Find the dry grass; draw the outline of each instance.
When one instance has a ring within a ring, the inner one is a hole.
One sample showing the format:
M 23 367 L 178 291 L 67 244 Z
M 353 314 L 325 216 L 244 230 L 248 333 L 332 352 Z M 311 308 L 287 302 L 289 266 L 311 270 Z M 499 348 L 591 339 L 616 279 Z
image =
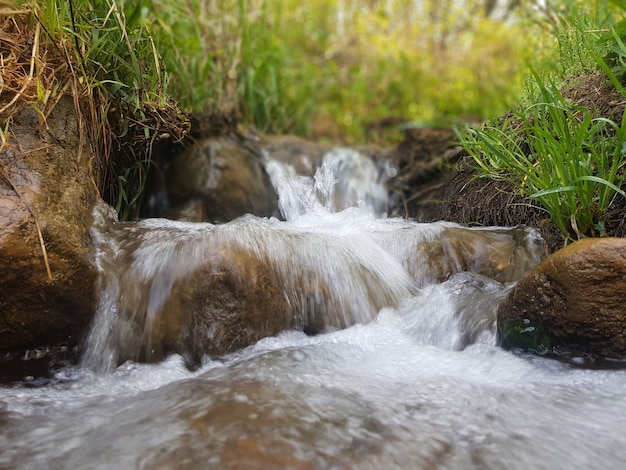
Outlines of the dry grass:
M 0 156 L 16 143 L 11 139 L 10 131 L 13 118 L 19 111 L 27 107 L 33 107 L 38 112 L 40 129 L 45 129 L 46 121 L 57 104 L 65 96 L 72 96 L 78 127 L 78 142 L 77 155 L 84 155 L 85 151 L 94 151 L 94 184 L 101 194 L 108 185 L 117 184 L 114 149 L 124 146 L 130 149 L 130 154 L 150 159 L 154 141 L 165 136 L 181 141 L 189 132 L 176 106 L 170 103 L 159 104 L 146 101 L 136 113 L 127 115 L 126 140 L 121 143 L 120 130 L 119 117 L 123 111 L 114 102 L 103 87 L 87 85 L 84 68 L 77 62 L 76 45 L 69 35 L 51 34 L 42 21 L 40 7 L 35 4 L 24 4 L 18 9 L 0 3 Z M 48 278 L 53 280 L 45 243 L 37 214 L 11 179 L 10 173 L 0 160 L 0 176 L 26 206 L 34 221 Z
M 2 119 L 6 119 L 23 106 L 34 103 L 38 100 L 37 87 L 35 76 L 36 69 L 40 68 L 38 51 L 41 29 L 38 25 L 33 33 L 29 23 L 33 13 L 32 6 L 26 6 L 20 9 L 14 9 L 4 6 L 0 11 L 0 115 Z
M 120 194 L 120 175 L 128 174 L 128 169 L 137 169 L 136 178 L 144 177 L 144 165 L 151 160 L 153 144 L 164 137 L 177 143 L 189 137 L 189 117 L 167 99 L 143 99 L 129 107 L 101 84 L 95 83 L 83 61 L 84 51 L 76 39 L 58 27 L 53 32 L 46 27 L 39 5 L 30 3 L 18 8 L 2 6 L 0 2 L 0 130 L 0 151 L 11 143 L 8 132 L 13 116 L 21 109 L 31 106 L 38 111 L 40 128 L 44 128 L 46 120 L 63 96 L 72 96 L 78 125 L 80 155 L 88 145 L 94 152 L 94 183 L 106 201 L 114 205 Z M 137 187 L 141 187 L 141 182 L 130 181 Z M 125 193 L 132 193 L 132 189 L 126 188 Z
M 0 155 L 10 144 L 9 128 L 12 116 L 22 108 L 37 103 L 42 122 L 51 110 L 58 100 L 50 101 L 55 80 L 56 68 L 46 61 L 47 54 L 40 49 L 42 24 L 35 20 L 33 29 L 33 18 L 36 18 L 37 6 L 28 4 L 19 9 L 5 7 L 0 8 L 0 123 L 2 127 L 0 134 Z M 33 208 L 22 195 L 0 161 L 0 175 L 24 204 L 34 220 L 48 279 L 53 280 L 46 248 L 38 218 Z

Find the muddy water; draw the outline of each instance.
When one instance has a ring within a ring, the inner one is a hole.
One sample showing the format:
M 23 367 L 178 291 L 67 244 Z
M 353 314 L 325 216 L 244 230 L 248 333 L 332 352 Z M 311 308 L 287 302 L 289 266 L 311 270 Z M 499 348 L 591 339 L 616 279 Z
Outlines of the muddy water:
M 126 267 L 143 284 L 165 272 L 177 275 L 182 252 L 198 257 L 206 236 L 217 236 L 225 248 L 233 242 L 271 248 L 262 255 L 287 269 L 285 277 L 297 277 L 297 266 L 303 263 L 339 286 L 335 293 L 345 297 L 337 306 L 361 305 L 349 313 L 346 328 L 311 337 L 295 329 L 264 339 L 230 356 L 205 360 L 201 368 L 192 372 L 185 368 L 182 357 L 174 355 L 155 365 L 128 361 L 117 367 L 98 367 L 98 350 L 114 355 L 118 339 L 95 328 L 89 349 L 93 363 L 61 371 L 44 388 L 25 383 L 0 389 L 0 469 L 214 468 L 219 469 L 529 469 L 595 469 L 622 468 L 626 453 L 626 371 L 585 370 L 544 358 L 515 355 L 496 347 L 495 311 L 520 274 L 514 267 L 538 261 L 531 232 L 499 229 L 465 231 L 447 224 L 422 226 L 405 221 L 375 217 L 370 207 L 346 209 L 328 203 L 328 188 L 318 180 L 298 181 L 312 199 L 294 201 L 287 222 L 247 219 L 225 226 L 190 225 L 151 221 L 138 226 L 117 228 L 111 237 L 129 237 L 131 233 L 143 235 L 128 245 L 160 261 Z M 303 253 L 323 252 L 319 245 L 333 245 L 335 258 L 346 255 L 351 263 L 364 263 L 382 285 L 389 276 L 397 302 L 361 317 L 358 310 L 369 307 L 360 296 L 361 270 L 337 271 L 342 262 L 324 263 L 325 256 L 294 255 L 293 239 L 301 242 Z M 113 290 L 102 308 L 104 330 L 117 320 L 105 314 L 115 311 L 121 301 Z M 451 248 L 458 245 L 457 237 L 467 237 L 475 263 L 470 265 Z M 412 250 L 416 239 L 440 241 L 448 237 L 447 248 Z M 504 266 L 490 247 L 501 253 L 513 241 L 518 244 Z M 439 278 L 442 264 L 459 272 Z M 158 300 L 163 294 L 157 281 L 149 290 Z M 159 232 L 173 235 L 162 247 Z M 286 283 L 286 297 L 298 285 Z M 271 243 L 258 243 L 259 237 L 270 237 Z M 306 243 L 312 243 L 315 249 L 307 252 Z

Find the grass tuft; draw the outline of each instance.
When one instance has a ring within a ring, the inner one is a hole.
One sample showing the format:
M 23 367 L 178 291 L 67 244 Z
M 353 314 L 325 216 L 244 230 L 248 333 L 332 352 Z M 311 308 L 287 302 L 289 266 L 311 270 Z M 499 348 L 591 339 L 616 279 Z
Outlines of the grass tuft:
M 480 129 L 471 129 L 461 137 L 461 143 L 473 158 L 484 176 L 508 180 L 518 189 L 521 195 L 538 201 L 549 215 L 550 219 L 570 241 L 585 237 L 606 235 L 605 218 L 615 197 L 619 196 L 626 197 L 626 193 L 621 188 L 624 182 L 624 167 L 626 163 L 626 120 L 622 119 L 621 125 L 609 119 L 595 116 L 588 109 L 566 102 L 554 83 L 545 82 L 535 75 L 536 96 L 534 102 L 517 110 L 499 126 L 488 125 Z

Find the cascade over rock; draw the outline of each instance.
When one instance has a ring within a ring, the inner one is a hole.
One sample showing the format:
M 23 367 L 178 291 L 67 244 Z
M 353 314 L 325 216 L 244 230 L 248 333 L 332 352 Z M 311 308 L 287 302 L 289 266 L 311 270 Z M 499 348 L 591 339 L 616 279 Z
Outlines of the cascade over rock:
M 284 227 L 279 221 L 247 217 L 223 225 L 178 222 L 161 219 L 150 219 L 133 223 L 118 223 L 111 209 L 104 202 L 94 210 L 95 222 L 92 233 L 97 246 L 97 260 L 102 273 L 100 306 L 85 356 L 86 366 L 111 368 L 123 360 L 159 360 L 172 351 L 182 353 L 195 360 L 206 354 L 216 356 L 228 353 L 291 327 L 317 331 L 329 328 L 344 328 L 356 322 L 371 320 L 381 308 L 396 306 L 414 290 L 411 280 L 405 271 L 395 260 L 386 258 L 383 250 L 372 240 L 361 235 L 334 237 L 325 233 Z M 360 244 L 360 251 L 353 247 Z
M 210 224 L 187 224 L 158 219 L 135 223 L 118 223 L 114 211 L 103 202 L 95 210 L 94 236 L 101 271 L 100 286 L 103 291 L 95 327 L 104 329 L 119 340 L 119 351 L 111 351 L 108 336 L 87 351 L 84 362 L 90 366 L 101 360 L 119 362 L 129 359 L 149 361 L 161 360 L 172 351 L 184 354 L 196 365 L 204 354 L 216 356 L 234 351 L 293 326 L 293 315 L 285 298 L 273 282 L 271 267 L 249 250 L 221 244 L 211 234 L 216 228 Z M 206 235 L 205 243 L 197 242 Z M 182 227 L 191 229 L 182 234 Z
M 309 176 L 313 176 L 315 172 L 321 165 L 324 155 L 333 148 L 329 144 L 317 143 L 292 135 L 268 135 L 262 137 L 260 143 L 261 147 L 274 159 L 278 161 L 292 166 L 298 175 Z
M 83 365 L 98 370 L 108 370 L 127 359 L 157 361 L 174 352 L 184 354 L 191 364 L 198 364 L 204 355 L 215 357 L 229 353 L 290 328 L 313 332 L 341 329 L 359 323 L 368 323 L 384 308 L 398 308 L 402 302 L 418 294 L 420 287 L 437 282 L 458 271 L 471 271 L 507 282 L 516 280 L 538 262 L 541 245 L 536 232 L 527 228 L 470 229 L 449 223 L 419 224 L 399 219 L 379 219 L 355 209 L 336 213 L 317 213 L 312 216 L 302 215 L 294 223 L 248 216 L 220 225 L 152 219 L 129 223 L 119 223 L 110 207 L 103 203 L 96 207 L 92 232 L 100 271 L 100 306 L 86 345 Z M 445 259 L 436 263 L 432 257 Z
M 626 359 L 626 238 L 590 238 L 578 241 L 560 250 L 546 259 L 524 278 L 498 310 L 498 325 L 499 339 L 504 347 L 529 350 L 540 353 L 553 353 L 576 357 L 581 356 L 596 359 Z
M 32 109 L 25 109 L 14 116 L 10 130 L 11 139 L 0 155 L 0 352 L 16 351 L 61 343 L 73 343 L 79 338 L 91 321 L 95 308 L 95 289 L 96 270 L 91 263 L 89 233 L 92 209 L 97 198 L 97 193 L 91 170 L 93 155 L 79 133 L 72 100 L 68 97 L 61 100 L 44 123 L 40 122 L 37 112 Z M 40 229 L 51 276 L 47 274 L 46 261 L 38 233 Z

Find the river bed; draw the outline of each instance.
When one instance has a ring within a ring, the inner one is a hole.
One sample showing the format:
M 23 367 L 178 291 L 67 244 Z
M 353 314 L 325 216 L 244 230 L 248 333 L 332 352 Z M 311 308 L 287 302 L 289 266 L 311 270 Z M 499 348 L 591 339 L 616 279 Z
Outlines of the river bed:
M 196 264 L 206 245 L 205 236 L 259 246 L 261 237 L 272 237 L 265 257 L 282 265 L 292 263 L 281 280 L 298 275 L 294 270 L 303 264 L 327 283 L 329 293 L 346 296 L 327 308 L 356 310 L 334 312 L 347 327 L 312 336 L 293 328 L 220 358 L 205 358 L 198 370 L 187 369 L 184 358 L 175 354 L 151 365 L 128 360 L 117 366 L 115 360 L 120 338 L 111 338 L 119 301 L 112 295 L 101 307 L 102 322 L 95 322 L 87 362 L 61 370 L 49 381 L 27 381 L 0 388 L 0 469 L 435 469 L 610 469 L 623 467 L 626 457 L 626 370 L 586 369 L 543 357 L 515 354 L 496 346 L 496 308 L 514 286 L 514 282 L 501 282 L 476 273 L 459 272 L 440 283 L 430 281 L 405 288 L 420 272 L 420 258 L 409 248 L 413 232 L 438 233 L 438 227 L 423 227 L 407 221 L 378 218 L 342 208 L 315 216 L 315 201 L 285 196 L 292 188 L 281 179 L 283 208 L 287 222 L 248 219 L 223 227 L 152 221 L 140 227 L 154 239 L 136 272 L 148 277 L 128 276 L 144 281 L 190 264 L 179 254 L 188 251 Z M 383 290 L 402 294 L 396 305 L 367 315 L 361 310 L 360 275 L 384 284 L 394 277 L 394 288 Z M 314 249 L 295 261 L 293 243 L 310 239 Z M 346 282 L 344 266 L 357 262 L 368 269 L 353 269 L 355 278 Z M 330 252 L 334 253 L 332 274 L 323 273 Z M 313 193 L 329 194 L 310 184 L 304 187 L 310 198 Z M 148 301 L 160 298 L 168 292 L 151 289 Z M 497 240 L 511 232 L 491 231 Z M 487 232 L 478 230 L 475 235 L 484 241 Z
M 408 302 L 397 310 L 385 310 L 371 323 L 313 337 L 292 330 L 265 340 L 225 359 L 208 361 L 194 373 L 186 369 L 180 356 L 173 356 L 159 364 L 125 363 L 110 374 L 102 375 L 82 369 L 68 369 L 57 373 L 56 383 L 40 388 L 17 386 L 0 390 L 0 468 L 94 468 L 256 468 L 469 469 L 514 469 L 543 468 L 594 469 L 620 468 L 626 458 L 626 371 L 580 369 L 550 359 L 518 356 L 496 347 L 494 336 L 486 333 L 479 341 L 460 350 L 451 350 L 457 334 L 451 320 L 458 308 L 446 308 L 445 302 L 454 303 L 470 294 L 476 308 L 494 302 L 493 284 L 486 290 L 482 281 L 461 276 L 426 290 L 423 302 Z

